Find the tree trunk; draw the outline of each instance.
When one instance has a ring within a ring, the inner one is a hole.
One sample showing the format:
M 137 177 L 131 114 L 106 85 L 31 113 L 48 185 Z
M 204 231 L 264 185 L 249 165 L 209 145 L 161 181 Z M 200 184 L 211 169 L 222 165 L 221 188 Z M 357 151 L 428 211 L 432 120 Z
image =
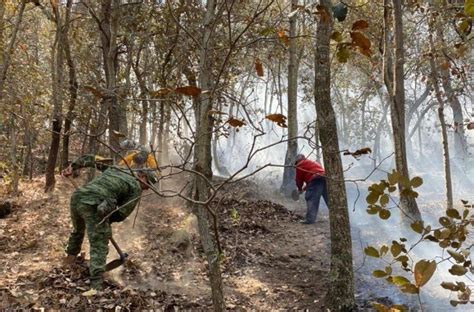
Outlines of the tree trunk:
M 199 101 L 198 105 L 194 107 L 197 127 L 194 155 L 194 170 L 204 175 L 208 179 L 212 179 L 211 154 L 211 144 L 213 124 L 213 118 L 208 113 L 212 108 L 212 101 L 210 92 L 199 95 Z M 225 311 L 225 304 L 222 283 L 220 265 L 220 255 L 217 250 L 214 240 L 210 233 L 209 222 L 209 214 L 206 208 L 202 205 L 194 205 L 194 210 L 198 219 L 198 226 L 202 245 L 207 258 L 209 269 L 209 277 L 211 286 L 214 311 L 218 312 Z M 203 36 L 201 42 L 201 49 L 199 52 L 199 85 L 202 90 L 212 90 L 211 75 L 211 64 L 210 53 L 211 37 L 214 32 L 214 25 L 216 2 L 215 0 L 208 0 L 206 4 L 206 12 L 203 21 Z M 199 176 L 195 174 L 194 181 L 194 198 L 201 201 L 205 201 L 209 196 L 209 189 L 207 183 Z
M 391 103 L 391 115 L 395 154 L 396 169 L 402 176 L 409 177 L 408 165 L 406 151 L 405 126 L 405 101 L 404 78 L 404 48 L 403 41 L 402 0 L 392 0 L 393 6 L 393 12 L 395 51 L 393 66 L 393 89 L 390 93 L 392 97 Z M 416 220 L 421 220 L 421 216 L 415 198 L 402 194 L 403 186 L 399 183 L 401 209 L 403 210 L 402 216 L 405 222 L 410 223 Z M 385 38 L 384 53 L 389 53 L 388 38 L 388 34 L 385 34 Z M 387 6 L 384 6 L 384 10 L 388 10 Z M 387 25 L 384 30 L 389 30 Z M 384 0 L 384 4 L 389 1 Z M 385 15 L 385 24 L 387 18 Z
M 3 55 L 2 64 L 0 71 L 0 99 L 3 99 L 3 94 L 4 86 L 7 76 L 8 69 L 10 65 L 11 60 L 11 56 L 15 47 L 16 39 L 21 23 L 26 4 L 26 0 L 22 0 L 20 4 L 19 12 L 16 20 L 14 25 L 12 34 L 7 50 L 3 51 Z M 3 33 L 3 27 L 2 30 Z
M 70 21 L 70 17 L 72 6 L 72 0 L 67 0 L 67 9 L 65 18 L 64 33 L 64 51 L 68 68 L 69 74 L 69 92 L 70 100 L 66 117 L 64 124 L 64 132 L 62 144 L 61 166 L 60 168 L 61 170 L 67 167 L 69 160 L 69 145 L 71 126 L 74 119 L 74 110 L 76 105 L 78 93 L 78 85 L 76 72 L 76 68 L 72 57 L 70 45 L 68 36 L 68 32 Z
M 12 178 L 11 191 L 13 196 L 17 196 L 18 194 L 19 176 L 17 160 L 17 141 L 16 132 L 15 117 L 12 113 L 11 115 L 10 124 L 10 154 L 11 158 Z
M 439 105 L 438 110 L 438 116 L 441 124 L 442 140 L 444 155 L 445 179 L 446 187 L 447 205 L 447 209 L 453 209 L 453 193 L 452 188 L 451 169 L 449 152 L 448 141 L 447 129 L 445 120 L 444 115 L 444 102 L 438 82 L 439 76 L 437 65 L 435 61 L 435 55 L 436 51 L 434 46 L 431 23 L 435 22 L 431 20 L 430 24 L 429 35 L 430 57 L 429 59 L 431 71 L 431 78 L 433 86 L 435 91 L 435 95 Z
M 285 165 L 282 184 L 279 191 L 286 196 L 290 197 L 293 191 L 296 190 L 295 177 L 296 173 L 294 167 L 292 167 L 298 151 L 298 142 L 296 138 L 298 134 L 297 109 L 297 91 L 298 81 L 297 40 L 297 14 L 293 14 L 290 18 L 289 23 L 289 52 L 288 75 L 288 114 L 287 118 L 288 126 L 288 136 L 287 149 L 285 159 Z M 298 0 L 291 0 L 291 12 L 297 10 Z
M 118 61 L 117 33 L 118 23 L 117 10 L 120 0 L 101 0 L 101 19 L 99 25 L 100 37 L 102 45 L 103 59 L 103 65 L 105 74 L 106 86 L 106 93 L 104 99 L 109 111 L 109 142 L 112 148 L 116 150 L 120 150 L 119 143 L 119 135 L 115 134 L 117 132 L 127 136 L 126 109 L 119 104 L 117 93 L 117 83 Z M 111 150 L 111 156 L 115 158 L 117 157 Z
M 330 39 L 332 28 L 331 0 L 321 0 L 320 3 L 325 10 L 318 25 L 316 35 L 315 68 L 315 80 L 314 91 L 317 119 L 317 125 L 319 129 L 320 140 L 322 145 L 328 191 L 331 240 L 331 262 L 329 287 L 326 299 L 327 306 L 332 311 L 351 311 L 355 308 L 352 255 L 352 245 L 347 202 L 342 163 L 339 151 L 338 136 L 335 113 L 331 103 L 330 80 L 331 71 L 330 66 Z
M 59 8 L 57 6 L 53 8 L 55 17 L 56 27 L 56 37 L 52 52 L 52 98 L 53 106 L 51 143 L 48 158 L 46 170 L 45 192 L 49 192 L 53 190 L 55 185 L 55 169 L 60 145 L 62 122 L 63 87 L 64 55 L 64 36 L 65 34 L 63 28 L 64 24 L 62 18 Z
M 467 154 L 467 141 L 463 124 L 464 123 L 463 110 L 461 104 L 452 87 L 451 83 L 451 79 L 449 70 L 447 66 L 440 67 L 441 81 L 444 90 L 447 97 L 448 102 L 451 107 L 453 111 L 454 129 L 455 127 L 454 136 L 454 146 L 456 154 L 456 157 L 460 158 L 464 160 Z M 444 39 L 443 25 L 437 25 L 436 30 L 439 43 L 440 41 L 442 52 L 443 50 L 444 61 L 448 64 L 450 64 L 450 60 L 447 55 L 448 55 L 446 45 Z

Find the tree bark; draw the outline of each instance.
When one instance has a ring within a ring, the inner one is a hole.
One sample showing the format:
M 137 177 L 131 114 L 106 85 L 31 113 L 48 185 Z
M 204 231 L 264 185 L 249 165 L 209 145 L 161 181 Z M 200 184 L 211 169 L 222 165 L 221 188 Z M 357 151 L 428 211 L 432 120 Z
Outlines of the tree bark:
M 444 66 L 440 68 L 441 82 L 444 90 L 447 97 L 448 102 L 453 112 L 454 128 L 455 129 L 454 136 L 454 146 L 457 157 L 464 160 L 467 155 L 467 141 L 464 127 L 463 126 L 464 122 L 463 111 L 461 104 L 452 87 L 450 73 L 448 67 Z M 448 55 L 446 45 L 444 39 L 444 33 L 442 25 L 437 25 L 436 30 L 438 41 L 440 43 L 444 61 L 448 64 L 450 64 L 450 60 L 447 55 Z
M 26 0 L 22 0 L 20 4 L 19 11 L 17 18 L 14 25 L 12 35 L 8 46 L 6 51 L 3 51 L 2 65 L 0 69 L 0 100 L 3 96 L 4 87 L 7 76 L 8 69 L 10 65 L 11 60 L 11 56 L 13 52 L 15 45 L 17 36 L 22 20 L 26 4 Z M 3 33 L 3 27 L 2 30 Z
M 199 96 L 198 104 L 194 108 L 197 123 L 194 157 L 194 170 L 202 174 L 208 179 L 212 179 L 212 167 L 211 144 L 213 124 L 213 119 L 208 112 L 212 109 L 212 102 L 210 91 Z M 214 311 L 218 312 L 225 311 L 225 303 L 224 299 L 220 266 L 220 255 L 216 247 L 214 239 L 210 233 L 209 222 L 209 214 L 205 206 L 201 205 L 194 205 L 194 211 L 197 215 L 198 225 L 201 241 L 207 260 L 209 268 L 209 277 L 211 286 Z M 212 71 L 210 55 L 211 42 L 214 29 L 216 2 L 215 0 L 208 0 L 206 4 L 206 10 L 203 22 L 203 34 L 201 42 L 201 48 L 199 52 L 199 85 L 202 90 L 212 90 L 213 85 L 211 81 L 211 75 Z M 209 197 L 209 188 L 206 182 L 199 176 L 195 174 L 194 181 L 194 199 L 204 201 Z
M 331 261 L 329 289 L 326 298 L 327 307 L 332 311 L 352 311 L 355 307 L 352 255 L 352 245 L 346 193 L 341 157 L 339 151 L 338 134 L 335 113 L 331 102 L 330 81 L 331 72 L 330 63 L 330 38 L 333 24 L 330 0 L 320 0 L 326 14 L 323 13 L 317 28 L 316 37 L 315 66 L 315 78 L 314 93 L 319 133 L 322 146 L 328 191 L 331 240 Z
M 76 105 L 78 93 L 78 85 L 77 78 L 76 69 L 74 61 L 72 57 L 70 45 L 68 35 L 72 5 L 72 0 L 67 0 L 67 9 L 65 17 L 64 34 L 64 52 L 68 68 L 69 80 L 69 105 L 64 124 L 64 132 L 62 144 L 61 166 L 60 168 L 61 170 L 67 167 L 69 160 L 69 146 L 71 126 L 74 119 L 74 112 Z
M 393 20 L 394 30 L 395 52 L 393 66 L 393 82 L 392 89 L 390 93 L 392 98 L 391 103 L 391 118 L 394 143 L 396 170 L 403 176 L 409 178 L 408 164 L 406 150 L 405 123 L 405 101 L 404 78 L 404 55 L 402 9 L 402 0 L 392 0 L 393 8 Z M 401 209 L 403 210 L 402 217 L 406 223 L 410 223 L 416 220 L 421 220 L 421 216 L 415 198 L 402 194 L 403 186 L 399 183 Z M 385 35 L 384 54 L 389 52 L 388 32 Z M 387 9 L 388 1 L 384 0 L 384 22 L 387 23 Z M 388 25 L 385 25 L 385 30 L 388 30 Z
M 438 116 L 441 124 L 442 142 L 444 154 L 445 179 L 446 187 L 447 209 L 453 209 L 453 195 L 451 173 L 450 155 L 449 151 L 447 129 L 445 120 L 444 115 L 444 102 L 439 85 L 439 75 L 437 65 L 435 61 L 436 50 L 435 50 L 432 33 L 433 29 L 432 30 L 431 23 L 435 21 L 430 22 L 429 36 L 430 56 L 429 60 L 431 72 L 431 78 L 433 86 L 435 91 L 435 95 L 439 105 L 438 110 Z
M 289 52 L 288 75 L 288 103 L 287 110 L 288 114 L 287 118 L 288 126 L 288 136 L 287 149 L 285 159 L 285 165 L 282 184 L 279 191 L 286 196 L 290 197 L 293 191 L 296 190 L 295 178 L 296 172 L 294 167 L 292 167 L 298 151 L 298 142 L 296 138 L 298 134 L 297 107 L 298 68 L 297 52 L 297 14 L 293 14 L 289 20 Z M 298 0 L 291 0 L 291 12 L 297 10 Z
M 45 188 L 45 192 L 49 192 L 53 190 L 55 185 L 55 169 L 60 145 L 62 122 L 63 89 L 64 69 L 64 38 L 65 34 L 63 29 L 64 25 L 63 18 L 57 5 L 53 10 L 55 18 L 54 18 L 56 25 L 56 37 L 52 52 L 52 98 L 53 106 L 51 143 L 49 151 L 46 169 Z
M 117 39 L 118 21 L 117 10 L 120 0 L 101 0 L 101 18 L 98 22 L 102 47 L 103 61 L 103 66 L 105 74 L 106 86 L 106 92 L 104 99 L 109 111 L 109 144 L 116 150 L 120 150 L 119 143 L 119 137 L 115 132 L 128 136 L 126 117 L 126 110 L 119 104 L 117 93 L 118 89 L 117 82 L 118 63 L 117 52 L 118 54 Z M 111 156 L 115 158 L 116 156 L 111 150 Z

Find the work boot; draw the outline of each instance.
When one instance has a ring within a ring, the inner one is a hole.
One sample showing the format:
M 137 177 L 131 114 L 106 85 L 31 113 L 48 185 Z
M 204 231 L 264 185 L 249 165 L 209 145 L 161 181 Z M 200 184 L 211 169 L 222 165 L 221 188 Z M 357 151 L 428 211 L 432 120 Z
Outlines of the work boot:
M 62 265 L 65 267 L 69 267 L 73 265 L 76 262 L 77 256 L 73 255 L 67 255 L 62 261 Z
M 90 282 L 91 288 L 96 290 L 99 291 L 103 289 L 103 278 L 101 277 L 96 277 L 92 278 L 91 276 Z
M 316 222 L 312 222 L 305 220 L 301 220 L 299 221 L 301 224 L 310 225 L 308 224 L 313 224 Z

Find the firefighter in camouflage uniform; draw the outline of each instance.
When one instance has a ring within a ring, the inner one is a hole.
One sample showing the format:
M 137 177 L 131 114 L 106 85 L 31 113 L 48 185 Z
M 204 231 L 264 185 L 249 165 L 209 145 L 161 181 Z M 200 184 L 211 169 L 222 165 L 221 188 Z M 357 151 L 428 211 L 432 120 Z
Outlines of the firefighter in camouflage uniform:
M 95 289 L 101 289 L 108 251 L 108 243 L 111 236 L 111 228 L 110 223 L 123 221 L 131 214 L 137 204 L 142 191 L 149 188 L 147 184 L 155 184 L 157 179 L 152 171 L 135 171 L 138 181 L 128 169 L 114 166 L 109 166 L 93 155 L 84 155 L 73 162 L 62 174 L 67 177 L 85 167 L 94 167 L 104 172 L 85 185 L 79 188 L 72 194 L 70 202 L 70 210 L 73 230 L 70 235 L 66 250 L 68 256 L 66 262 L 72 263 L 80 251 L 86 229 L 90 246 L 90 273 L 91 287 Z M 98 224 L 110 213 L 110 217 L 104 223 Z

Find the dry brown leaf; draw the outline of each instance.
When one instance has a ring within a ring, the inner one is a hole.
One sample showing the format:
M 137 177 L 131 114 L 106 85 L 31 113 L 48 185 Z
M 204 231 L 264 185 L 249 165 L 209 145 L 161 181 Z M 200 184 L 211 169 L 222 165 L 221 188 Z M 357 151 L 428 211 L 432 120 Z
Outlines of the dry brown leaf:
M 94 96 L 98 98 L 102 98 L 104 95 L 103 93 L 91 86 L 84 86 L 83 89 L 88 91 L 94 95 Z
M 287 117 L 281 114 L 269 114 L 271 115 L 267 115 L 265 118 L 273 122 L 277 123 L 278 126 L 282 127 L 287 128 L 286 121 Z
M 230 126 L 237 128 L 245 125 L 245 121 L 243 120 L 239 120 L 234 118 L 230 118 L 227 122 Z
M 264 75 L 263 65 L 262 64 L 260 59 L 258 58 L 256 58 L 255 65 L 256 72 L 259 77 L 263 77 Z
M 287 35 L 286 34 L 286 30 L 284 29 L 280 29 L 277 33 L 278 36 L 281 42 L 282 41 L 288 48 L 289 44 L 289 39 Z
M 354 31 L 350 33 L 352 40 L 352 45 L 355 46 L 359 47 L 364 50 L 370 50 L 371 46 L 371 43 L 369 39 L 363 34 L 357 31 Z
M 156 91 L 153 91 L 149 92 L 150 96 L 156 98 L 165 96 L 170 93 L 174 91 L 173 90 L 169 88 L 162 88 Z
M 474 130 L 474 122 L 471 122 L 467 124 L 467 129 L 470 130 Z
M 226 115 L 228 114 L 217 110 L 211 110 L 207 113 L 210 115 Z
M 194 97 L 200 95 L 202 90 L 200 88 L 192 86 L 187 86 L 183 87 L 178 87 L 174 90 L 178 93 L 183 94 L 188 96 L 192 96 Z
M 367 21 L 363 20 L 359 20 L 355 22 L 354 22 L 352 26 L 352 30 L 359 30 L 363 29 L 368 28 L 369 25 Z

